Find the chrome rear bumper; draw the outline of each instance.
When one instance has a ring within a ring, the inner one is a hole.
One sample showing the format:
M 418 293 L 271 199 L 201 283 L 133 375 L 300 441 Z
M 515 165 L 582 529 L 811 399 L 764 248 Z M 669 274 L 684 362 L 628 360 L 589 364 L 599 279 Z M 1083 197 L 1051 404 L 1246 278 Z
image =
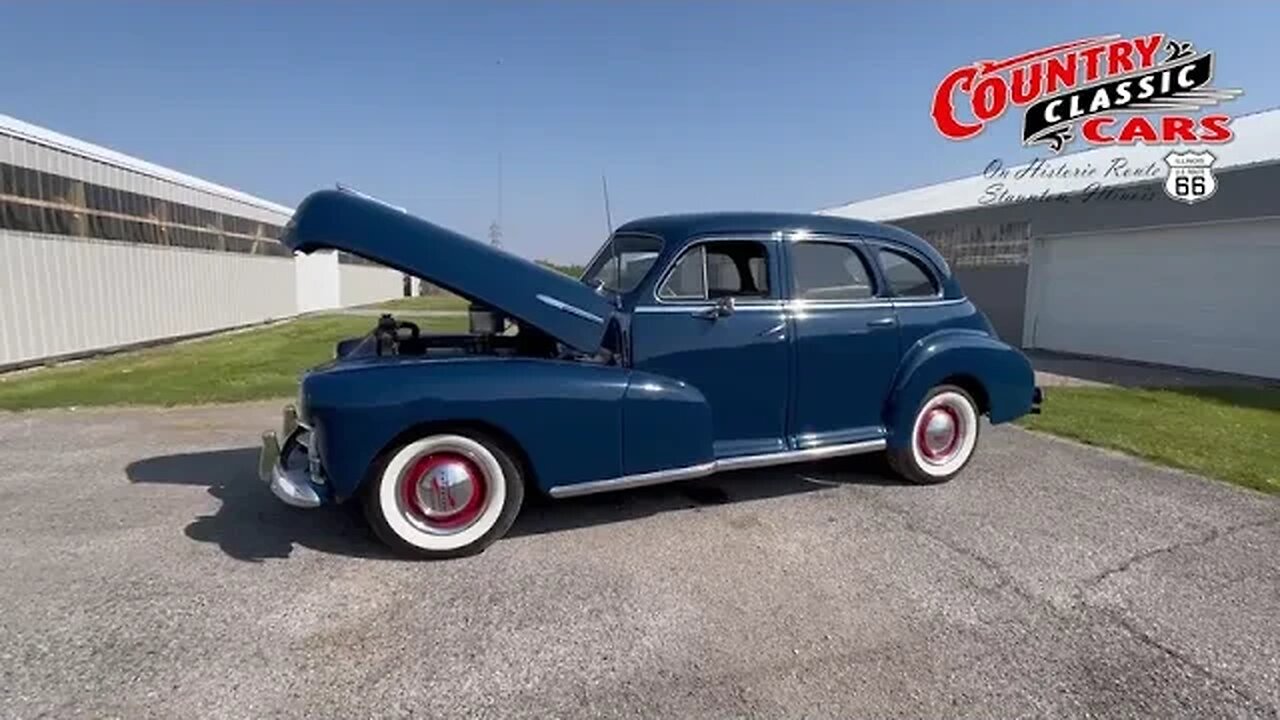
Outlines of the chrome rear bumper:
M 320 506 L 322 501 L 312 484 L 309 467 L 289 468 L 289 461 L 295 450 L 308 440 L 309 431 L 297 423 L 296 411 L 291 406 L 285 408 L 283 427 L 285 438 L 283 447 L 275 431 L 263 432 L 259 463 L 259 476 L 270 488 L 275 496 L 288 505 L 308 509 Z

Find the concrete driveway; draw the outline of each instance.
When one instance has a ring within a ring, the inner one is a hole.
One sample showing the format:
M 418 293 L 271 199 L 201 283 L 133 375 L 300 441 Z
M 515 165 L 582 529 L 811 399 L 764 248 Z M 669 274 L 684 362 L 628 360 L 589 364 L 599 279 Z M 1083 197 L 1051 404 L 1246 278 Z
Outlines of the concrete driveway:
M 1280 707 L 1280 504 L 1275 499 L 1012 428 L 987 428 L 979 455 L 961 479 L 942 487 L 904 487 L 877 476 L 871 459 L 745 474 L 528 508 L 511 536 L 477 558 L 435 564 L 389 559 L 348 510 L 297 511 L 278 505 L 254 476 L 257 431 L 277 421 L 273 404 L 195 409 L 0 414 L 0 718 L 237 718 L 546 717 L 1021 717 L 1038 716 L 1275 717 Z

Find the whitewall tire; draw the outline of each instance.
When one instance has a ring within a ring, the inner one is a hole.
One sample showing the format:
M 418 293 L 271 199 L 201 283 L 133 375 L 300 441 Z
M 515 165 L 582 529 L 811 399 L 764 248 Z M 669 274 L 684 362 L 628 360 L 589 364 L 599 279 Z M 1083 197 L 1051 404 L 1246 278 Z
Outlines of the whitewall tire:
M 477 553 L 507 533 L 523 502 L 524 485 L 519 466 L 500 444 L 482 435 L 470 432 L 433 434 L 404 444 L 385 455 L 365 488 L 363 498 L 365 514 L 377 536 L 399 553 L 428 558 L 455 557 Z
M 914 483 L 927 484 L 946 482 L 960 472 L 970 460 L 977 445 L 980 429 L 980 417 L 977 405 L 971 396 L 961 388 L 949 385 L 940 385 L 931 390 L 918 408 L 913 420 L 910 437 L 904 446 L 890 451 L 888 455 L 890 465 L 897 474 Z

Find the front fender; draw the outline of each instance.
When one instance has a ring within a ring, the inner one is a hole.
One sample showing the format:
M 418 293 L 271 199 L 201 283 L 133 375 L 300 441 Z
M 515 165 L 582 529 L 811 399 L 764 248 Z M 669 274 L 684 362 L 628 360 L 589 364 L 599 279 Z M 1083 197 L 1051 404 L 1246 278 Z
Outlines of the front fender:
M 311 373 L 303 379 L 302 398 L 306 421 L 312 424 L 331 494 L 339 500 L 355 495 L 377 455 L 407 432 L 429 423 L 467 423 L 492 430 L 513 440 L 530 464 L 536 481 L 542 488 L 621 475 L 621 400 L 627 388 L 629 371 L 618 367 L 525 358 L 469 358 L 453 360 L 408 359 L 400 361 L 341 364 Z
M 897 373 L 886 416 L 890 447 L 901 447 L 909 443 L 915 415 L 926 394 L 934 387 L 945 382 L 976 384 L 985 396 L 989 418 L 992 423 L 1007 422 L 1028 413 L 1032 407 L 1035 384 L 1033 366 L 1019 350 L 981 331 L 962 329 L 950 329 L 926 336 L 911 347 L 905 355 Z

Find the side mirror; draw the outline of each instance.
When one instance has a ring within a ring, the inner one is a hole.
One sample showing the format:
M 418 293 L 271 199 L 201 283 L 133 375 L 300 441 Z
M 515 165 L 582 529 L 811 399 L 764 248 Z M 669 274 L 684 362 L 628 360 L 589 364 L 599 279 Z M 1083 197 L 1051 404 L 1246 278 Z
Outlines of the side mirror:
M 714 306 L 697 312 L 697 316 L 707 319 L 713 320 L 731 315 L 735 312 L 736 308 L 734 298 L 730 296 L 718 298 Z

